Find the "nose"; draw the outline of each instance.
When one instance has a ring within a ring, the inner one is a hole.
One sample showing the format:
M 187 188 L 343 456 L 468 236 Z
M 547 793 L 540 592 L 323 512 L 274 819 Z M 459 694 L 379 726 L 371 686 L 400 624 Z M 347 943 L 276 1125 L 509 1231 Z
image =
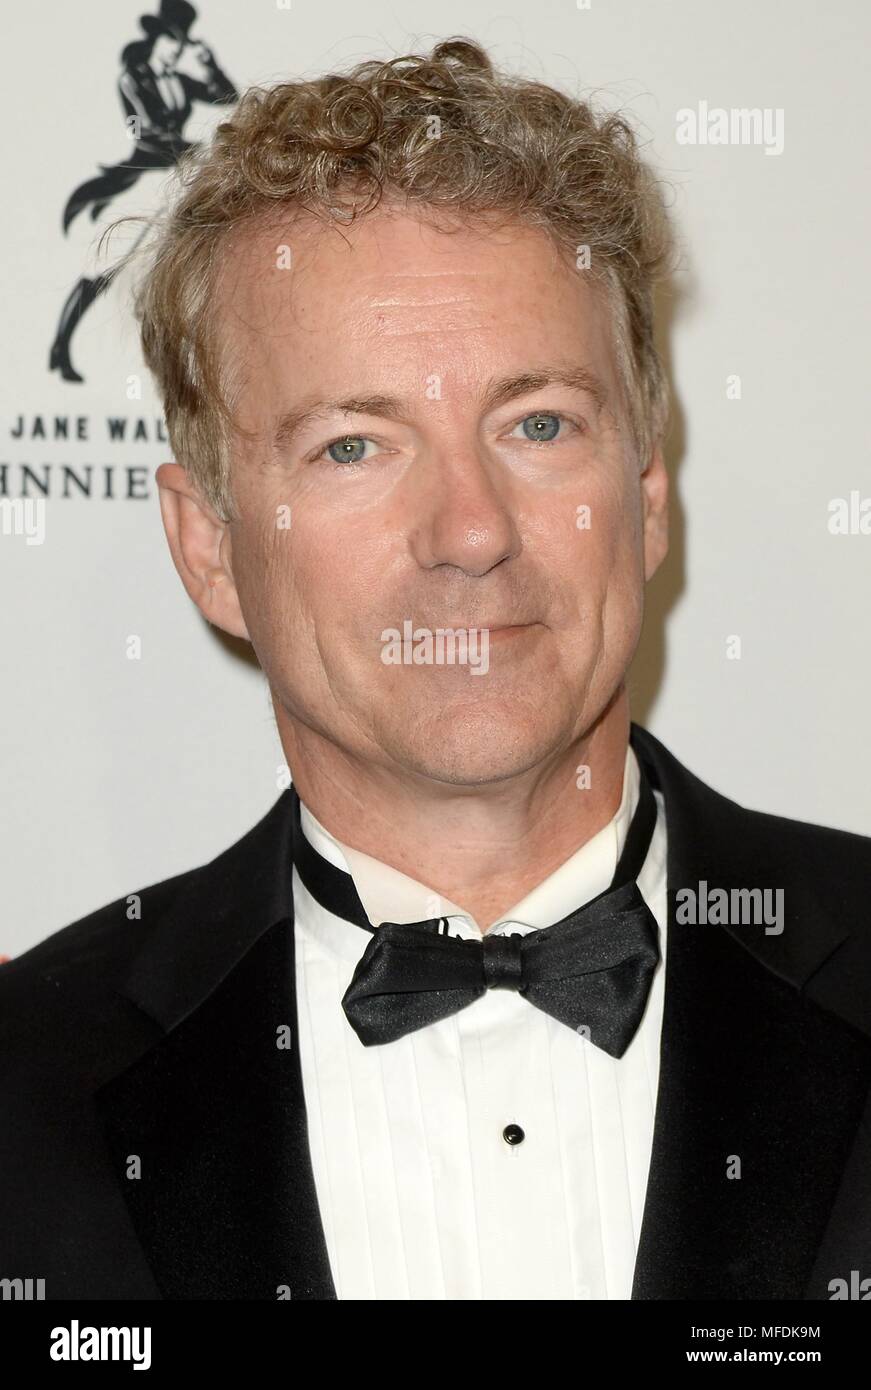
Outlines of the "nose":
M 411 553 L 422 568 L 430 569 L 442 565 L 451 566 L 472 577 L 481 577 L 503 561 L 520 554 L 521 540 L 513 512 L 509 480 L 498 475 L 496 464 L 486 459 L 476 448 L 432 453 L 418 476 L 418 489 L 411 501 L 413 512 L 409 532 Z

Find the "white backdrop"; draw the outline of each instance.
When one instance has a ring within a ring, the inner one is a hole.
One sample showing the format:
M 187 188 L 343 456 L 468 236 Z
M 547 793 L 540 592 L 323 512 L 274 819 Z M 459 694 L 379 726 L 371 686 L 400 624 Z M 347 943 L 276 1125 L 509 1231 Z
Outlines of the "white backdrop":
M 662 306 L 675 403 L 668 454 L 672 483 L 672 554 L 650 587 L 644 636 L 631 675 L 632 713 L 704 780 L 748 806 L 871 835 L 871 746 L 867 719 L 871 678 L 871 535 L 829 533 L 832 500 L 871 497 L 868 436 L 869 218 L 867 79 L 871 15 L 864 0 L 732 0 L 592 0 L 587 10 L 568 0 L 501 0 L 494 13 L 464 4 L 203 1 L 191 33 L 204 39 L 237 88 L 340 69 L 355 60 L 417 51 L 455 33 L 483 41 L 500 64 L 630 112 L 648 143 L 647 153 L 673 188 L 673 211 L 684 248 L 681 271 Z M 119 278 L 89 310 L 73 338 L 73 361 L 84 382 L 66 382 L 47 364 L 64 298 L 92 261 L 94 237 L 110 217 L 154 207 L 164 175 L 151 170 L 94 224 L 84 211 L 63 236 L 60 214 L 73 188 L 129 152 L 117 89 L 120 50 L 140 33 L 138 0 L 47 1 L 15 10 L 2 49 L 6 195 L 0 275 L 3 307 L 0 497 L 22 498 L 24 464 L 49 481 L 43 544 L 1 533 L 3 906 L 0 951 L 14 955 L 102 903 L 207 860 L 245 832 L 274 802 L 282 757 L 264 677 L 203 622 L 181 588 L 164 541 L 153 471 L 170 453 L 156 434 L 161 408 L 148 378 L 140 400 L 128 398 L 129 377 L 143 371 L 125 283 Z M 678 111 L 700 105 L 783 112 L 783 147 L 678 143 Z M 63 465 L 92 470 L 92 496 L 63 495 Z M 226 111 L 198 105 L 184 135 L 200 139 Z M 70 438 L 32 437 L 36 416 L 51 436 L 56 418 L 67 421 Z M 108 438 L 108 418 L 126 420 L 126 440 Z M 142 660 L 127 659 L 129 635 L 142 638 Z M 726 657 L 731 635 L 742 640 L 741 660 Z M 732 376 L 740 377 L 741 399 L 728 398 Z

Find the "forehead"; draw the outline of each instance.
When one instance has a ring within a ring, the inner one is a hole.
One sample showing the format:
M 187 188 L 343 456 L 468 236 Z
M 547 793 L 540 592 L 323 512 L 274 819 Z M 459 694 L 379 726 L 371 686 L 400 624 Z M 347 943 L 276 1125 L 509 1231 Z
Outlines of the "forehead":
M 588 270 L 580 271 L 543 230 L 512 220 L 467 221 L 411 212 L 388 205 L 345 225 L 326 225 L 307 214 L 284 212 L 237 230 L 225 246 L 216 287 L 216 311 L 222 343 L 244 369 L 244 397 L 267 397 L 318 388 L 381 387 L 401 376 L 436 373 L 453 377 L 456 383 L 492 369 L 521 370 L 531 358 L 547 361 L 556 346 L 614 380 L 608 314 Z

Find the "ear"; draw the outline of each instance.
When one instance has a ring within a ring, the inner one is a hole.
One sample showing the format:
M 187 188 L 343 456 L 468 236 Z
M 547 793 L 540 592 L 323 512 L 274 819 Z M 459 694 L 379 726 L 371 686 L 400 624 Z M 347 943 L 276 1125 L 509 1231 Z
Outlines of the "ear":
M 668 526 L 668 476 L 661 449 L 657 447 L 653 452 L 648 466 L 641 475 L 644 516 L 645 581 L 650 581 L 668 552 L 669 537 Z
M 229 529 L 191 484 L 183 467 L 175 462 L 161 464 L 156 473 L 162 518 L 172 558 L 186 591 L 207 620 L 233 636 L 250 639 L 241 611 L 230 565 L 231 558 Z

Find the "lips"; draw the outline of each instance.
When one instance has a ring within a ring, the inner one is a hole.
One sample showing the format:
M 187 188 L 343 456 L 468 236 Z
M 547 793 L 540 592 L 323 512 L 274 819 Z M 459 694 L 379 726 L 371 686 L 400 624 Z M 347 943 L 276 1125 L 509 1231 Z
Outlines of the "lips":
M 479 631 L 488 630 L 492 632 L 500 630 L 513 630 L 535 625 L 535 622 L 520 622 L 501 620 L 486 622 L 479 621 L 472 624 L 461 621 L 448 620 L 440 624 L 443 628 L 450 628 L 469 631 L 475 630 Z

